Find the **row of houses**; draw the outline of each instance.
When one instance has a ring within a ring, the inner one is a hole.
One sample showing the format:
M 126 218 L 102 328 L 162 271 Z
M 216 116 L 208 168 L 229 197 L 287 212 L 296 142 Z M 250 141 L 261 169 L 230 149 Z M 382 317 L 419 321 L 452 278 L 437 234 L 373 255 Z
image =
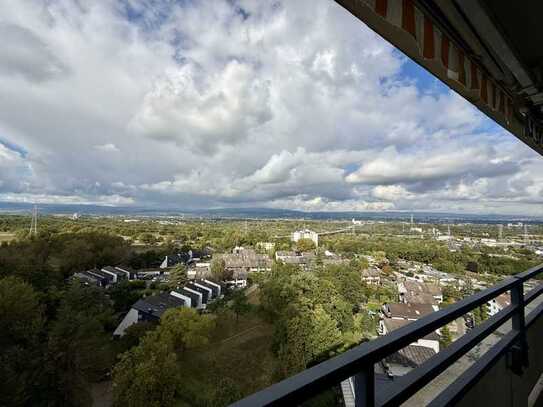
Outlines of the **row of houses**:
M 74 274 L 74 277 L 87 284 L 105 288 L 124 280 L 131 280 L 136 277 L 136 273 L 131 269 L 127 267 L 111 266 L 107 266 L 100 269 L 96 268 L 80 272 Z
M 187 307 L 203 310 L 212 301 L 223 296 L 223 290 L 220 284 L 207 280 L 196 280 L 188 283 L 183 287 L 172 291 L 145 297 L 140 299 L 134 304 L 114 331 L 114 336 L 123 336 L 127 328 L 139 322 L 147 321 L 150 322 L 157 322 L 165 311 L 172 308 Z
M 178 265 L 187 265 L 201 261 L 203 259 L 210 258 L 211 254 L 210 250 L 190 250 L 186 251 L 181 251 L 165 256 L 160 265 L 159 268 L 164 269 L 174 267 Z

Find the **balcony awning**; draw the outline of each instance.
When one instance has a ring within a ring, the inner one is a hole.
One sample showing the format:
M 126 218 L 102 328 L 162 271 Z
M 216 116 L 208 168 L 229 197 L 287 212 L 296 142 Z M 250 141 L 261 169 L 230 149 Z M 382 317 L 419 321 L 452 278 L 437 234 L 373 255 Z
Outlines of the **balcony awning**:
M 543 48 L 539 45 L 543 36 L 543 25 L 539 24 L 543 12 L 543 2 L 525 2 L 521 4 L 506 0 L 335 0 L 341 5 L 379 34 L 477 107 L 488 116 L 536 151 L 543 155 Z

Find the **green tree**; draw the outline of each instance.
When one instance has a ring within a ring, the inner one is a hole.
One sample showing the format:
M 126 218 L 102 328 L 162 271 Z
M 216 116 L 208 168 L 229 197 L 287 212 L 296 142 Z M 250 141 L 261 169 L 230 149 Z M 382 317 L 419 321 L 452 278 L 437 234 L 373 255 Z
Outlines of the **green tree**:
M 306 238 L 302 239 L 301 239 L 296 242 L 296 250 L 300 252 L 305 252 L 315 250 L 316 247 L 314 242 L 310 239 L 304 239 Z
M 112 299 L 114 304 L 114 308 L 116 312 L 127 312 L 130 308 L 141 296 L 142 290 L 146 288 L 144 283 L 142 289 L 132 283 L 137 281 L 132 282 L 124 280 L 118 283 L 111 287 L 109 291 L 110 298 Z
M 152 331 L 142 338 L 141 343 L 123 354 L 113 370 L 113 383 L 114 405 L 126 407 L 151 407 L 174 406 L 180 383 L 178 371 L 177 356 L 171 342 L 162 340 L 158 331 Z
M 179 377 L 178 357 L 187 349 L 207 344 L 215 322 L 213 317 L 209 315 L 200 315 L 192 308 L 177 308 L 168 310 L 162 315 L 159 326 L 145 335 L 141 340 L 139 344 L 123 354 L 113 371 L 114 404 L 118 406 L 137 407 L 152 406 L 150 407 L 173 406 L 184 393 L 183 384 Z
M 240 290 L 237 290 L 232 293 L 231 297 L 230 308 L 236 315 L 236 322 L 239 322 L 239 315 L 245 314 L 249 312 L 251 308 L 251 306 L 248 301 L 247 297 L 244 292 Z
M 305 309 L 300 311 L 297 315 L 289 319 L 286 325 L 286 341 L 280 348 L 279 355 L 285 376 L 295 373 L 304 369 L 311 364 L 328 358 L 333 350 L 341 343 L 341 334 L 334 319 L 326 312 L 322 306 L 318 305 L 314 310 Z
M 170 272 L 168 279 L 169 279 L 168 286 L 173 289 L 179 288 L 184 286 L 188 282 L 187 269 L 185 265 L 179 264 L 173 268 Z
M 44 326 L 43 309 L 39 302 L 37 294 L 30 285 L 15 277 L 0 278 L 0 391 L 2 403 L 8 406 L 24 405 L 32 399 L 34 386 L 39 377 L 41 358 L 40 335 Z
M 111 368 L 114 356 L 110 334 L 107 328 L 113 326 L 112 311 L 109 301 L 101 289 L 94 287 L 89 287 L 73 283 L 63 296 L 56 320 L 52 323 L 47 344 L 47 356 L 46 371 L 48 375 L 48 385 L 44 393 L 49 401 L 62 405 L 76 405 L 81 406 L 90 405 L 92 401 L 89 391 L 90 383 L 97 381 Z
M 452 342 L 453 341 L 452 334 L 449 329 L 447 325 L 445 325 L 445 326 L 441 328 L 440 344 L 440 348 L 445 348 L 449 346 Z
M 155 323 L 147 321 L 142 321 L 128 327 L 125 331 L 125 333 L 120 340 L 121 349 L 125 351 L 130 349 L 135 346 L 139 345 L 142 338 L 151 330 L 155 329 L 156 325 Z
M 473 318 L 475 326 L 479 325 L 483 322 L 488 318 L 488 313 L 486 304 L 484 304 L 472 310 Z
M 208 343 L 210 334 L 215 325 L 215 320 L 214 316 L 208 315 L 200 315 L 195 309 L 182 307 L 168 310 L 162 315 L 158 331 L 161 339 L 169 341 L 173 347 L 178 353 L 182 353 L 187 349 L 204 345 Z
M 214 279 L 218 282 L 224 281 L 226 278 L 226 273 L 225 269 L 226 267 L 225 260 L 221 257 L 217 258 L 214 258 L 211 263 L 210 269 Z

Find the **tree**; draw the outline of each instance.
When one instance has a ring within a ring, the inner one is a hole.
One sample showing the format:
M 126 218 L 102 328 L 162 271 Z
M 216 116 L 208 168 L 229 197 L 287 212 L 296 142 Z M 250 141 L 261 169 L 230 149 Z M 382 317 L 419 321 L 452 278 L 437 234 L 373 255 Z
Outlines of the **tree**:
M 310 239 L 302 238 L 304 239 L 299 239 L 296 243 L 296 250 L 300 252 L 305 252 L 315 250 L 316 247 L 314 242 Z
M 195 309 L 182 307 L 168 310 L 162 315 L 158 331 L 161 339 L 169 341 L 174 349 L 179 353 L 183 352 L 187 349 L 204 345 L 208 343 L 210 334 L 215 325 L 215 320 L 214 316 L 208 315 L 200 315 Z
M 474 323 L 475 326 L 479 325 L 483 322 L 488 318 L 488 313 L 486 304 L 484 304 L 472 310 Z
M 239 315 L 244 314 L 249 312 L 252 306 L 248 302 L 248 300 L 244 292 L 239 290 L 237 290 L 232 293 L 230 307 L 236 316 L 236 323 L 239 319 Z
M 221 257 L 219 258 L 214 258 L 211 263 L 211 272 L 215 280 L 218 282 L 224 281 L 226 279 L 226 275 L 225 266 L 226 268 L 225 260 Z
M 179 264 L 173 268 L 170 272 L 168 286 L 173 289 L 175 289 L 183 286 L 187 283 L 188 279 L 186 266 Z
M 159 326 L 153 331 L 148 332 L 141 340 L 139 345 L 134 347 L 122 355 L 113 372 L 114 404 L 118 406 L 137 407 L 149 406 L 153 407 L 172 406 L 183 393 L 183 384 L 179 377 L 178 356 L 187 349 L 207 344 L 215 322 L 213 317 L 209 315 L 201 315 L 191 308 L 168 309 L 162 316 Z
M 287 321 L 286 326 L 286 338 L 285 343 L 280 346 L 279 353 L 285 376 L 298 372 L 306 368 L 313 363 L 326 359 L 330 356 L 330 352 L 341 343 L 341 335 L 336 323 L 329 314 L 327 314 L 323 307 L 319 305 L 314 310 L 304 309 L 297 313 L 297 315 Z
M 136 282 L 127 281 L 126 280 L 118 283 L 111 287 L 109 291 L 110 298 L 112 299 L 114 304 L 114 308 L 116 312 L 127 312 L 130 308 L 141 296 L 141 290 L 145 289 L 145 285 L 143 281 L 140 283 L 143 283 L 143 287 L 139 288 L 132 283 Z
M 161 340 L 159 332 L 153 331 L 142 338 L 141 343 L 123 354 L 113 370 L 113 390 L 115 406 L 138 407 L 158 407 L 174 405 L 178 388 L 180 384 L 178 373 L 177 356 L 170 341 Z
M 37 294 L 30 285 L 15 277 L 8 277 L 0 280 L 0 392 L 3 405 L 25 405 L 32 399 L 33 387 L 39 376 L 41 358 L 40 335 L 44 326 L 43 309 L 39 302 Z
M 125 331 L 125 333 L 120 340 L 121 344 L 121 348 L 125 351 L 130 349 L 133 347 L 138 345 L 143 337 L 151 330 L 155 329 L 156 325 L 155 323 L 147 321 L 142 321 L 128 327 Z
M 448 329 L 448 325 L 445 325 L 445 326 L 441 328 L 440 344 L 440 348 L 445 348 L 451 344 L 453 340 L 452 335 L 449 328 Z
M 153 234 L 149 233 L 144 233 L 139 236 L 139 240 L 144 243 L 147 244 L 152 244 L 156 242 L 157 240 L 155 236 Z
M 48 384 L 44 392 L 48 400 L 59 405 L 90 405 L 92 401 L 89 391 L 90 383 L 97 381 L 111 368 L 114 356 L 110 336 L 107 327 L 113 326 L 112 311 L 109 301 L 101 289 L 73 283 L 64 294 L 58 312 L 56 320 L 52 323 L 47 344 L 47 359 L 45 369 L 48 375 Z

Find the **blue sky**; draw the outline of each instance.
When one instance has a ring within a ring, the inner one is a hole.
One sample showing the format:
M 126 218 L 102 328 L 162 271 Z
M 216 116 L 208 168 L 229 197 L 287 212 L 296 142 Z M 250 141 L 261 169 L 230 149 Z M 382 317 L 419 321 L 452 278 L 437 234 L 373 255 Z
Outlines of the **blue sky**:
M 542 215 L 541 158 L 330 0 L 270 1 L 235 0 L 193 1 L 154 1 L 26 0 L 0 6 L 0 32 L 5 44 L 0 51 L 0 135 L 0 201 L 74 203 L 189 208 L 241 206 L 287 208 L 306 210 L 407 210 Z

